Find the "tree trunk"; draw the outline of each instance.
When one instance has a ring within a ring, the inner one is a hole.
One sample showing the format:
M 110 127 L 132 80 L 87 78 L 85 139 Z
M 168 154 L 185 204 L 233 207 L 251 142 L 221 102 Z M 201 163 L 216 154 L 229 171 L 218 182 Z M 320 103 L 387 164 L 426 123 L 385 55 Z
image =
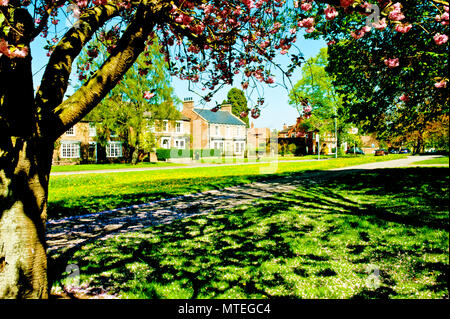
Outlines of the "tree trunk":
M 0 56 L 0 211 L 0 298 L 48 298 L 47 269 L 47 262 L 45 242 L 45 225 L 47 216 L 47 200 L 49 175 L 54 141 L 42 139 L 38 124 L 38 117 L 42 116 L 34 102 L 34 94 L 30 52 L 25 58 L 8 58 L 4 55 Z M 29 35 L 34 27 L 33 19 L 25 8 L 15 8 L 12 15 L 7 18 L 21 32 L 9 32 L 9 43 L 29 46 Z
M 0 146 L 0 265 L 0 298 L 48 298 L 46 245 L 45 244 L 45 226 L 47 215 L 47 202 L 49 174 L 51 165 L 51 154 L 54 148 L 31 139 L 27 140 L 21 138 L 11 137 L 9 143 L 4 143 L 7 139 L 3 135 Z

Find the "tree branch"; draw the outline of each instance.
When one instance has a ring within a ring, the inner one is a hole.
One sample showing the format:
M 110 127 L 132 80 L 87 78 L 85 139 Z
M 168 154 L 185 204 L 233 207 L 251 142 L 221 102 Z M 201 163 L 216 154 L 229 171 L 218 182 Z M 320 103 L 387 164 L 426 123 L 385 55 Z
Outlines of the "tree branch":
M 108 58 L 104 63 L 90 79 L 69 98 L 53 110 L 52 129 L 51 136 L 55 139 L 90 112 L 120 80 L 126 72 L 133 64 L 145 47 L 145 42 L 157 23 L 159 18 L 163 15 L 161 11 L 166 10 L 170 10 L 170 3 L 149 0 L 142 3 L 138 8 L 132 20 L 117 45 Z M 148 2 L 155 2 L 149 5 Z
M 74 60 L 79 54 L 84 46 L 91 38 L 95 31 L 99 29 L 104 23 L 119 13 L 119 8 L 114 5 L 95 6 L 88 10 L 81 16 L 79 21 L 67 32 L 58 44 L 50 58 L 41 82 L 40 88 L 35 97 L 36 104 L 44 119 L 48 115 L 51 110 L 61 103 L 68 85 L 68 82 Z

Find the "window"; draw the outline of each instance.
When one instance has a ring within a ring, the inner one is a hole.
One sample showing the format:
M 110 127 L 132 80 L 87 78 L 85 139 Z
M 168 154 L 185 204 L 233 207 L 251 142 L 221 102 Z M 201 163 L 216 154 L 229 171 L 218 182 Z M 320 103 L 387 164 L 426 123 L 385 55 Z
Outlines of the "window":
M 213 145 L 214 145 L 214 149 L 223 150 L 223 142 L 214 142 Z
M 161 138 L 161 147 L 165 149 L 169 149 L 170 147 L 170 138 L 166 137 L 167 138 L 162 137 L 164 138 Z
M 106 149 L 107 157 L 121 157 L 122 155 L 122 143 L 120 142 L 108 142 Z
M 168 122 L 169 121 L 165 120 L 163 122 L 163 132 L 168 132 L 169 130 Z
M 235 142 L 235 153 L 239 154 L 243 152 L 244 148 L 244 143 L 242 142 Z
M 228 126 L 226 127 L 227 137 L 230 137 L 231 135 L 231 128 Z
M 177 133 L 182 133 L 182 123 L 183 122 L 177 121 L 175 125 L 175 129 Z
M 110 137 L 117 137 L 117 133 L 115 131 L 111 130 L 110 133 Z
M 240 134 L 240 128 L 241 127 L 237 126 L 235 128 L 235 137 L 238 137 Z
M 95 137 L 96 135 L 96 127 L 95 123 L 90 122 L 89 125 L 89 136 L 91 137 Z
M 219 136 L 219 125 L 215 125 L 215 136 Z
M 75 128 L 73 127 L 69 128 L 65 133 L 65 135 L 70 136 L 75 136 Z
M 60 151 L 61 158 L 80 158 L 80 142 L 61 142 L 61 153 Z
M 183 139 L 176 139 L 174 140 L 175 144 L 175 148 L 180 149 L 185 149 L 185 140 Z

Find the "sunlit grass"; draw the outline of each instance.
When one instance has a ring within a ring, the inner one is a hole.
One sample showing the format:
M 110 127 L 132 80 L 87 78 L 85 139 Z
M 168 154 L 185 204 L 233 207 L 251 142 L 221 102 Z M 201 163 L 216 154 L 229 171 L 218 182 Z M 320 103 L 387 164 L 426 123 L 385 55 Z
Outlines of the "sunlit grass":
M 256 204 L 186 219 L 111 238 L 84 246 L 67 262 L 77 264 L 81 269 L 81 282 L 96 287 L 101 286 L 123 298 L 273 298 L 277 297 L 310 298 L 448 298 L 449 241 L 448 170 L 444 168 L 411 168 L 378 170 L 348 177 L 336 178 L 325 183 L 312 185 L 269 199 L 259 200 Z
M 181 164 L 164 162 L 156 162 L 154 163 L 146 162 L 135 164 L 126 163 L 108 164 L 89 164 L 67 165 L 58 165 L 52 166 L 51 172 L 70 172 L 89 171 L 102 170 L 119 169 L 138 168 L 142 168 L 175 166 L 185 166 L 185 164 Z
M 419 161 L 411 163 L 411 165 L 416 165 L 421 164 L 419 165 L 426 164 L 445 164 L 449 165 L 449 157 L 447 156 L 443 157 L 441 157 L 432 159 Z
M 300 173 L 309 170 L 321 170 L 348 166 L 372 162 L 402 158 L 404 155 L 391 155 L 383 157 L 376 157 L 372 156 L 334 159 L 321 161 L 299 162 L 282 162 L 267 164 L 253 164 L 213 167 L 181 168 L 166 170 L 112 173 L 104 174 L 92 174 L 57 176 L 52 176 L 50 180 L 49 193 L 49 216 L 52 218 L 89 213 L 149 202 L 153 200 L 214 189 L 222 189 L 226 187 L 249 183 L 280 174 Z

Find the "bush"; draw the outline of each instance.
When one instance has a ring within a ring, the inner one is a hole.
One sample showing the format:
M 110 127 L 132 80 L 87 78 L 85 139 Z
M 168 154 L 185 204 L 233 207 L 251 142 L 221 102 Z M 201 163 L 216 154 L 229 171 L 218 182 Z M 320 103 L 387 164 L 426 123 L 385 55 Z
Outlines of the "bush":
M 296 150 L 297 150 L 297 146 L 293 143 L 292 143 L 288 145 L 287 149 L 287 153 L 290 154 L 295 154 Z
M 197 150 L 181 149 L 172 148 L 170 149 L 157 149 L 156 151 L 157 157 L 159 161 L 164 161 L 168 159 L 175 158 L 191 158 L 196 159 L 197 153 L 199 158 L 210 157 L 218 157 L 222 155 L 222 151 L 218 149 L 201 149 Z
M 156 151 L 157 157 L 159 161 L 164 161 L 171 158 L 189 158 L 191 155 L 190 151 L 186 149 L 180 149 L 173 148 L 169 149 L 157 149 Z

